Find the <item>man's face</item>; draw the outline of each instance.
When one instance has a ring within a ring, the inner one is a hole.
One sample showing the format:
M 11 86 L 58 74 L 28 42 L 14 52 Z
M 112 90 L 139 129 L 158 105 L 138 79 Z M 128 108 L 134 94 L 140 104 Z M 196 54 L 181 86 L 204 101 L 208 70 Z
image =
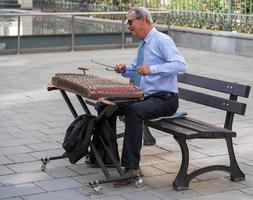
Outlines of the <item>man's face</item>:
M 135 11 L 133 11 L 127 14 L 127 16 L 128 28 L 131 32 L 133 36 L 139 37 L 141 33 L 142 21 L 142 19 L 136 19 Z

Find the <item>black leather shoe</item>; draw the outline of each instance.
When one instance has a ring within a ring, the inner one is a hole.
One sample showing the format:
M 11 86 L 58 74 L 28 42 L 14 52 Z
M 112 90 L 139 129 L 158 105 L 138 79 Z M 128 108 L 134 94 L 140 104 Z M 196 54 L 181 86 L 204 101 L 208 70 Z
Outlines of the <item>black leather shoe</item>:
M 136 180 L 136 178 L 127 178 L 129 179 L 120 180 L 114 183 L 113 186 L 116 188 L 120 188 L 130 186 L 135 184 Z M 142 176 L 142 172 L 141 168 L 133 169 L 126 168 L 124 172 L 124 174 L 140 174 L 138 175 Z

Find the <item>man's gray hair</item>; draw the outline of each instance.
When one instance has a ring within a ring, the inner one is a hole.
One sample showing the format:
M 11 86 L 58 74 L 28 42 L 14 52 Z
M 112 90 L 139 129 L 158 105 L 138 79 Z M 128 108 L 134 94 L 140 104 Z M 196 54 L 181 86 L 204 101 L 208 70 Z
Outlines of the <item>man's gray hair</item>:
M 153 22 L 151 14 L 149 10 L 144 7 L 133 7 L 135 8 L 131 8 L 128 12 L 129 13 L 133 11 L 135 11 L 136 19 L 146 18 L 147 22 L 150 24 L 154 23 Z

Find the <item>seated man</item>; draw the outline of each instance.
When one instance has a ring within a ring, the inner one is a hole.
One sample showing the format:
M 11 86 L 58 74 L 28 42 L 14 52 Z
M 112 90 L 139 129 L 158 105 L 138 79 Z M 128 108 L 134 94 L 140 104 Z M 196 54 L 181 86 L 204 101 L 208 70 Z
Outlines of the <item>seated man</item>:
M 130 78 L 134 85 L 139 86 L 144 92 L 144 99 L 135 103 L 129 105 L 128 109 L 124 109 L 125 121 L 125 128 L 121 164 L 125 169 L 125 173 L 142 173 L 139 165 L 140 161 L 140 153 L 142 145 L 142 138 L 143 120 L 146 120 L 166 116 L 173 115 L 176 111 L 178 107 L 178 100 L 177 75 L 186 72 L 186 62 L 172 40 L 169 36 L 158 31 L 152 25 L 152 18 L 150 12 L 144 7 L 130 9 L 127 15 L 128 28 L 134 36 L 138 37 L 141 41 L 138 50 L 137 56 L 134 60 L 131 65 L 119 64 L 116 65 L 116 72 L 120 73 L 125 77 Z M 117 181 L 114 185 L 116 187 L 123 187 L 134 183 L 134 179 Z

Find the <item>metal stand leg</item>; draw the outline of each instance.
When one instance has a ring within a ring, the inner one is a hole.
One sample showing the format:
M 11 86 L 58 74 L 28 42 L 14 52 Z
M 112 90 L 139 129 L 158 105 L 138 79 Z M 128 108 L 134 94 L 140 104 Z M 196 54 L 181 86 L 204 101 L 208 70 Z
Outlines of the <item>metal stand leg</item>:
M 146 123 L 144 121 L 143 130 L 143 135 L 144 145 L 148 146 L 153 145 L 157 144 L 156 143 L 156 142 L 155 138 L 154 138 L 149 130 L 149 129 Z

